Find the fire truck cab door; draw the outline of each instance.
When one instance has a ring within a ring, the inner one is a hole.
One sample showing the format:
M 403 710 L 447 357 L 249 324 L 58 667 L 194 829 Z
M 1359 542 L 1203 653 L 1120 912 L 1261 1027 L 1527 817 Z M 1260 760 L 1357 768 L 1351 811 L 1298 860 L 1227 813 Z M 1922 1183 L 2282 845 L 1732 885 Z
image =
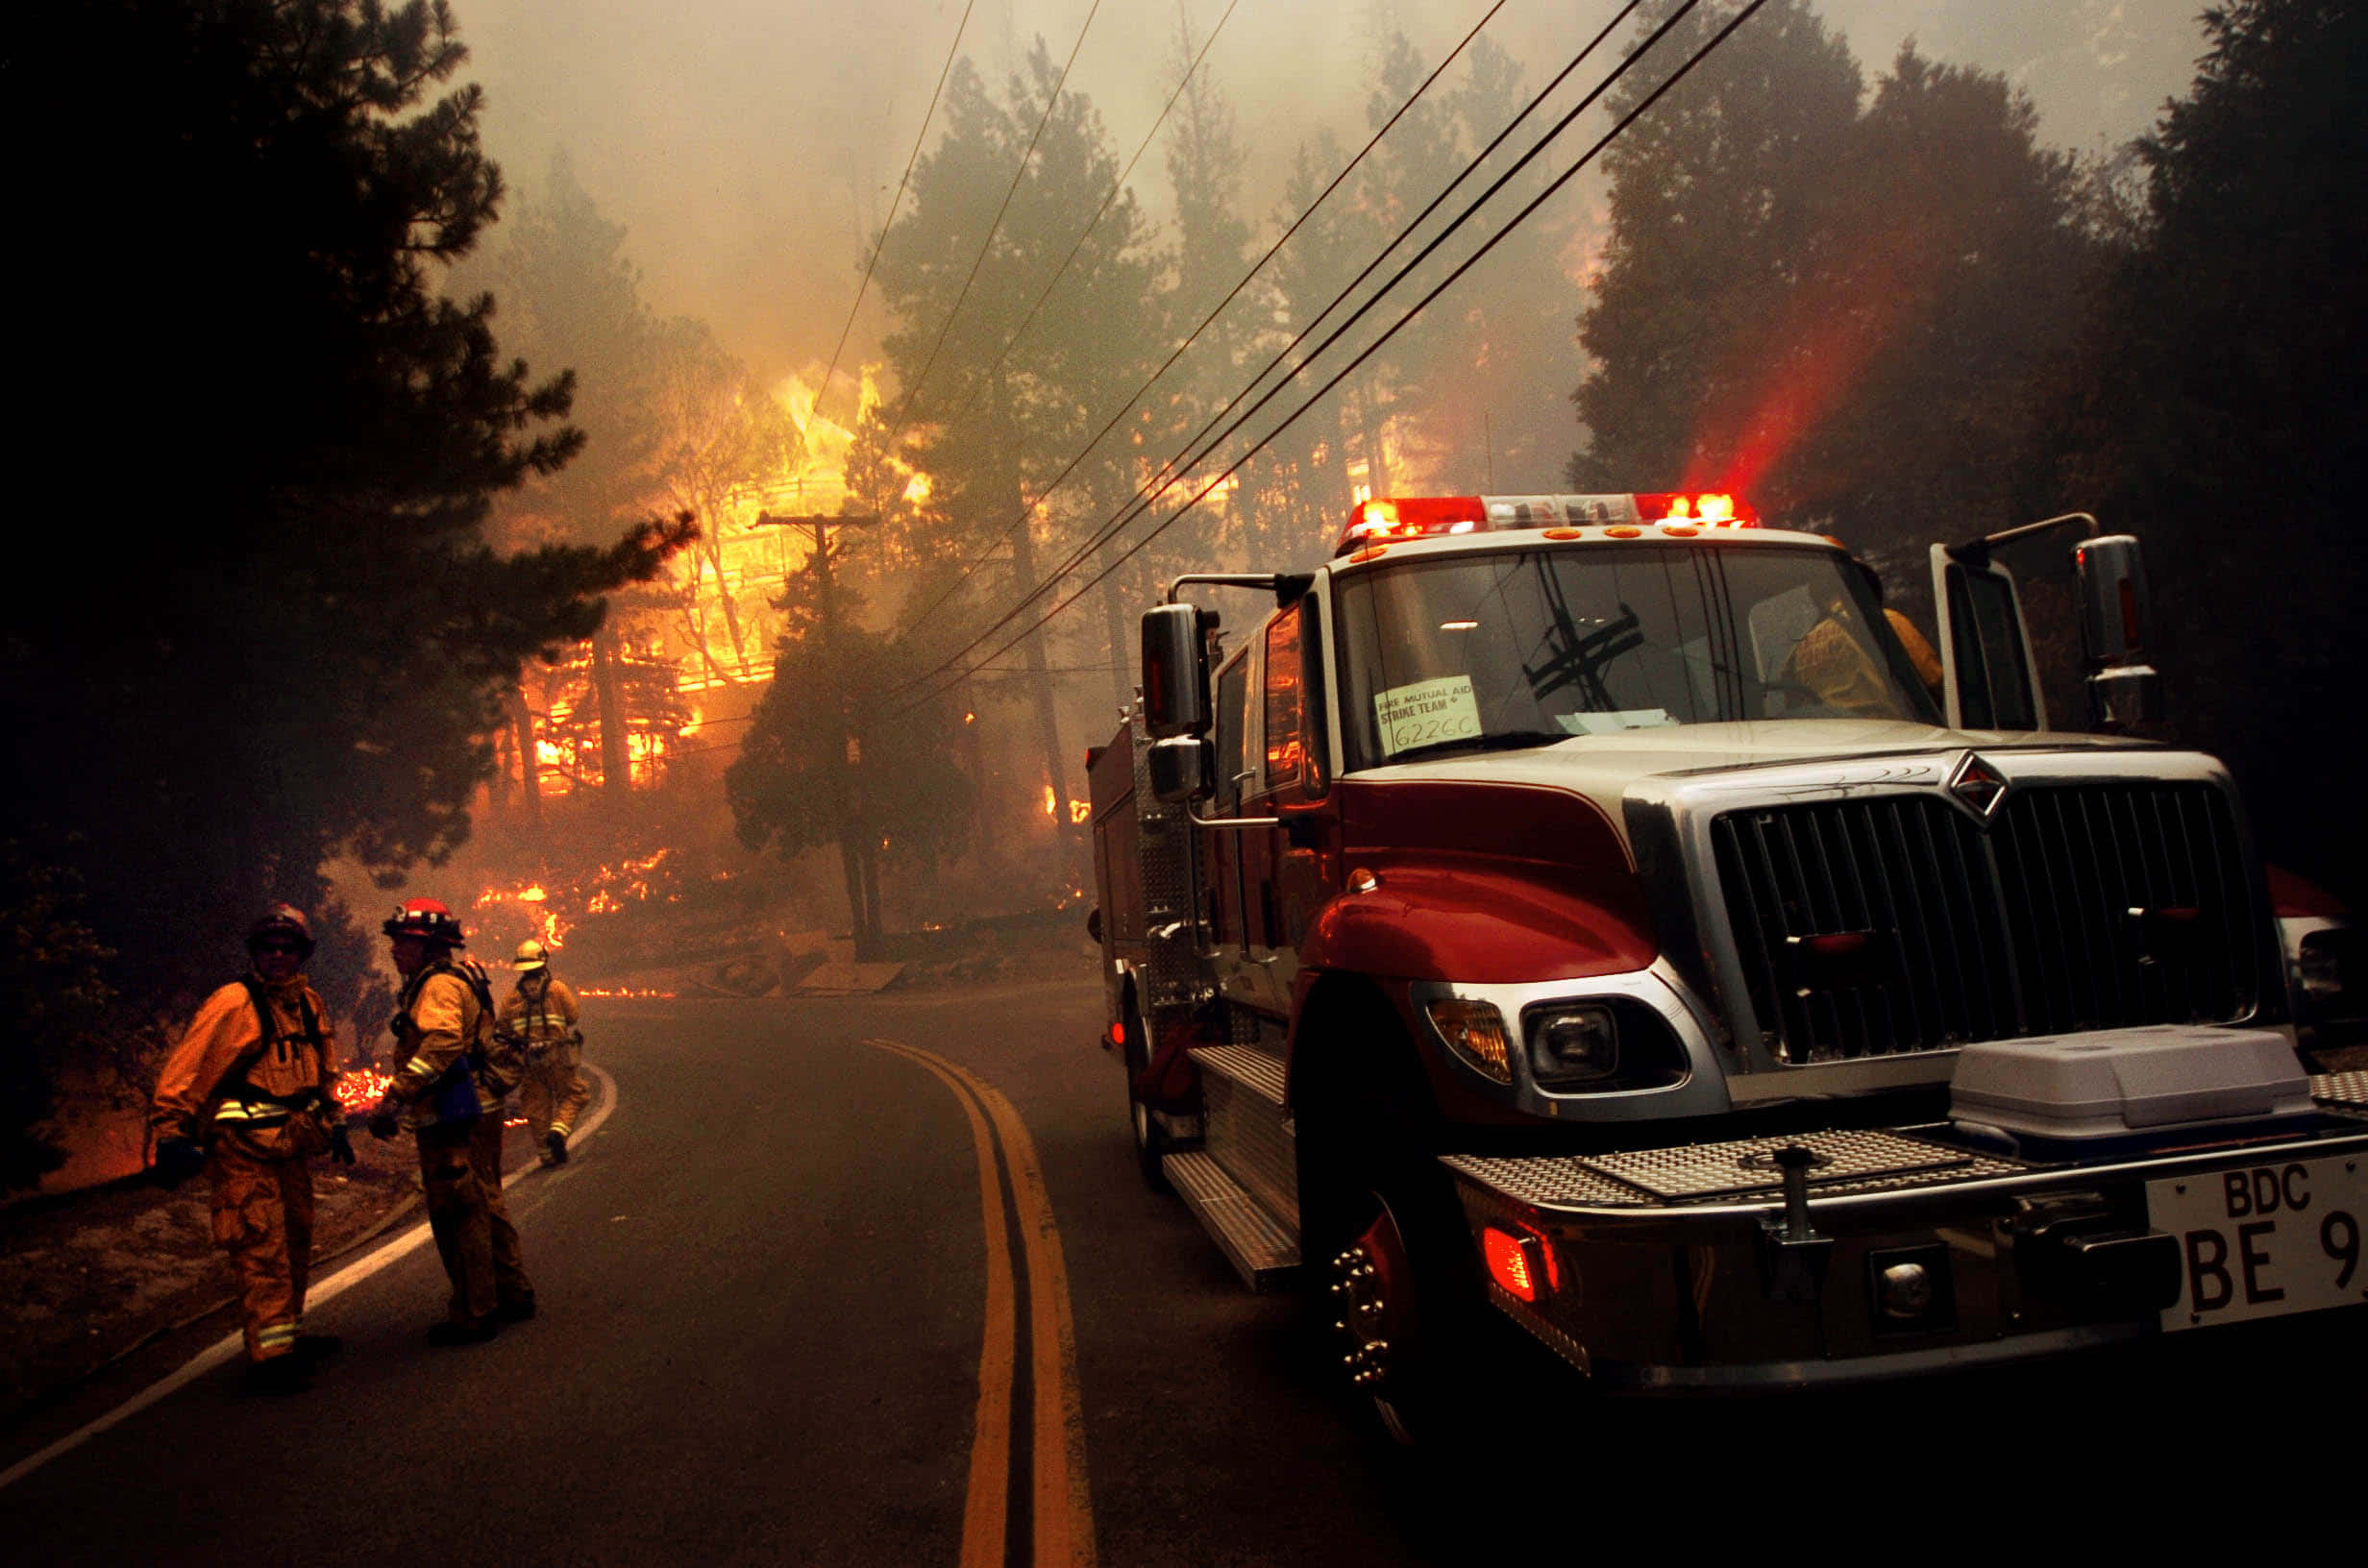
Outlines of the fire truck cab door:
M 1256 697 L 1251 705 L 1249 768 L 1254 775 L 1246 793 L 1244 815 L 1272 818 L 1307 804 L 1320 794 L 1324 772 L 1319 750 L 1322 743 L 1307 690 L 1310 648 L 1316 637 L 1317 600 L 1311 595 L 1277 612 L 1264 623 L 1251 649 Z M 1320 851 L 1293 845 L 1279 827 L 1243 830 L 1245 983 L 1240 1000 L 1276 1017 L 1287 1015 L 1297 966 L 1296 949 L 1307 908 L 1320 901 Z
M 1247 766 L 1248 745 L 1246 734 L 1250 649 L 1245 647 L 1221 666 L 1214 678 L 1216 782 L 1209 809 L 1212 818 L 1224 819 L 1242 815 L 1245 790 L 1256 777 Z M 1218 828 L 1203 833 L 1205 882 L 1209 902 L 1209 942 L 1221 990 L 1234 993 L 1233 972 L 1244 963 L 1244 919 L 1243 831 Z
M 2011 575 L 2001 565 L 1959 559 L 1946 546 L 1934 545 L 1931 557 L 1944 680 L 1945 720 L 1952 728 L 2011 731 L 2047 730 L 2049 726 L 2027 625 Z

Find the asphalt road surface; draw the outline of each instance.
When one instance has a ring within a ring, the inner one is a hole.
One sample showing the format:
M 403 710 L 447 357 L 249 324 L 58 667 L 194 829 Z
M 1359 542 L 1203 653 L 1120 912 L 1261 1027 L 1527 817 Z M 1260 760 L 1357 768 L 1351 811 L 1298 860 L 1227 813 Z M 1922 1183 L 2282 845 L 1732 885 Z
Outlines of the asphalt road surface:
M 1100 996 L 1080 984 L 826 1001 L 593 1003 L 588 1054 L 607 1076 L 597 1127 L 569 1166 L 527 1175 L 509 1192 L 543 1311 L 486 1346 L 439 1351 L 424 1342 L 445 1290 L 431 1248 L 361 1262 L 307 1324 L 348 1346 L 300 1400 L 244 1396 L 232 1362 L 186 1370 L 223 1327 L 156 1347 L 1 1440 L 0 1557 L 12 1564 L 450 1562 L 1044 1565 L 1389 1564 L 1574 1560 L 1611 1544 L 1651 1550 L 1849 1538 L 1899 1522 L 1887 1546 L 1942 1552 L 1981 1530 L 2121 1541 L 2193 1514 L 2190 1480 L 2273 1496 L 2306 1473 L 2349 1469 L 2362 1384 L 2358 1335 L 2246 1339 L 2210 1360 L 2142 1358 L 1840 1396 L 1690 1404 L 1589 1403 L 1541 1360 L 1506 1364 L 1505 1421 L 1449 1460 L 1413 1460 L 1391 1447 L 1327 1372 L 1321 1328 L 1295 1299 L 1249 1296 L 1177 1203 L 1144 1190 L 1125 1138 L 1120 1068 L 1095 1046 Z

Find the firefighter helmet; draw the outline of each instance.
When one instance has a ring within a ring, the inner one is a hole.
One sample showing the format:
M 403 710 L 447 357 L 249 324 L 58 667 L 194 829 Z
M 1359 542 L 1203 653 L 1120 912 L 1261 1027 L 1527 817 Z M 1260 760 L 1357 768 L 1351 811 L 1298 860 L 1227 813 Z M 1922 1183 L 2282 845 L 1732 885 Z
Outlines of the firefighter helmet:
M 544 943 L 530 939 L 520 943 L 515 952 L 514 969 L 525 972 L 546 969 L 549 962 L 549 952 Z
M 447 905 L 432 898 L 414 898 L 400 904 L 381 928 L 389 937 L 414 937 L 449 946 L 460 945 L 464 939 L 460 925 Z
M 251 926 L 246 937 L 246 945 L 252 954 L 268 939 L 276 937 L 294 940 L 299 956 L 308 957 L 315 948 L 307 918 L 301 910 L 284 903 L 271 905 Z

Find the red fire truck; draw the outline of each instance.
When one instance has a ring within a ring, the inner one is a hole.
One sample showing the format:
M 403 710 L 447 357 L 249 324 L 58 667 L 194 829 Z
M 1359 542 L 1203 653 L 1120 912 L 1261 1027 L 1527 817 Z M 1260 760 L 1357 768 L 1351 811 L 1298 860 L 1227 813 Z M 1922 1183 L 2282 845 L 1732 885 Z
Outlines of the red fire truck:
M 1785 1386 L 1934 1371 L 2360 1304 L 2368 1295 L 2368 1073 L 2311 1073 L 2296 1047 L 2297 1000 L 2266 879 L 2222 766 L 2125 732 L 2155 701 L 2139 547 L 2075 515 L 1933 551 L 1937 654 L 1836 540 L 1770 527 L 1724 496 L 1616 494 L 1372 500 L 1355 509 L 1333 559 L 1310 574 L 1184 576 L 1143 619 L 1143 699 L 1089 763 L 1109 1049 L 1124 1060 L 1132 1133 L 1146 1179 L 1180 1194 L 1249 1285 L 1328 1286 L 1348 1373 L 1401 1433 L 1446 1409 L 1469 1348 L 1501 1313 L 1601 1387 L 1650 1390 Z M 2073 527 L 2096 734 L 2051 727 L 2013 577 L 1991 557 L 2010 539 Z M 1188 590 L 1254 593 L 1269 610 L 1232 648 Z

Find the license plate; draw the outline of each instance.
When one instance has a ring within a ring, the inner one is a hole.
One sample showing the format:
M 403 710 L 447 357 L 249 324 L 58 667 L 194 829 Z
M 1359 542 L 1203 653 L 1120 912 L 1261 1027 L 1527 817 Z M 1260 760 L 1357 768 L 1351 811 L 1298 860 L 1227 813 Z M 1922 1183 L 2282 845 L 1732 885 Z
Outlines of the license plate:
M 2181 1298 L 2160 1318 L 2164 1332 L 2315 1310 L 2368 1299 L 2368 1269 L 2362 1259 L 2362 1231 L 2368 1224 L 2368 1159 L 2355 1156 L 2275 1163 L 2147 1184 L 2150 1223 L 2180 1241 L 2183 1274 Z

